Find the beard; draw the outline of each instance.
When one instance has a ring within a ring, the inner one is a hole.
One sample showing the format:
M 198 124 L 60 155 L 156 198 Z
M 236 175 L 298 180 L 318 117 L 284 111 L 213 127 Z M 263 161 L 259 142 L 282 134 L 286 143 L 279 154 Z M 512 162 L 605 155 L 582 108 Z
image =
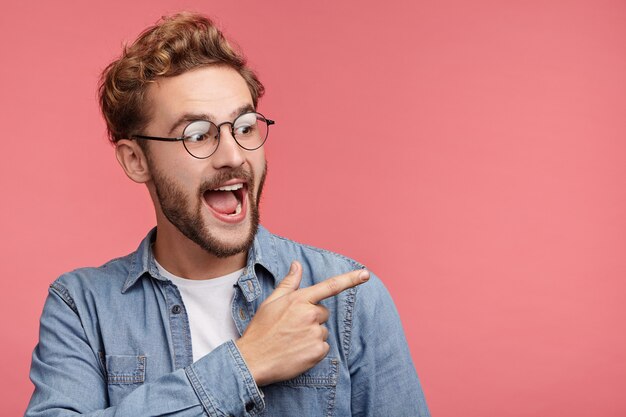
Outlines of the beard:
M 254 195 L 255 178 L 253 172 L 247 172 L 241 168 L 228 171 L 220 171 L 213 178 L 203 181 L 198 188 L 195 200 L 190 199 L 183 189 L 175 182 L 159 171 L 153 170 L 153 181 L 161 209 L 166 218 L 185 236 L 209 253 L 219 258 L 225 258 L 248 251 L 252 244 L 257 231 L 260 219 L 259 204 L 267 172 L 267 164 L 260 178 L 258 192 Z M 204 221 L 202 217 L 204 194 L 207 190 L 215 189 L 225 182 L 234 178 L 239 178 L 247 181 L 247 190 L 248 208 L 250 219 L 250 226 L 247 234 L 240 242 L 229 242 L 221 240 L 214 235 Z M 193 201 L 198 201 L 194 205 Z

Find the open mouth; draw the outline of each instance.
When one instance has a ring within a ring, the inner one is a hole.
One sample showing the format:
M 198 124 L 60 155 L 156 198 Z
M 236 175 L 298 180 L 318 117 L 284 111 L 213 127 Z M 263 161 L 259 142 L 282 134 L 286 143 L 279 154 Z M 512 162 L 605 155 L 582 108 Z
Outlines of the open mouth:
M 203 195 L 205 202 L 212 211 L 220 217 L 232 218 L 233 220 L 239 217 L 245 209 L 245 197 L 247 190 L 247 184 L 238 181 L 237 183 L 227 184 L 221 186 L 217 188 L 205 191 Z

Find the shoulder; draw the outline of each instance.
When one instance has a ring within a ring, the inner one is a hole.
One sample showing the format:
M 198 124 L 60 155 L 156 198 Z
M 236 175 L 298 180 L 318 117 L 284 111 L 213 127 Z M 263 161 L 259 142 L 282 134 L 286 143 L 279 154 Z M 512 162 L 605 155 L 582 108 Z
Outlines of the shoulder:
M 135 251 L 125 256 L 115 258 L 98 267 L 87 267 L 76 269 L 62 275 L 50 285 L 51 291 L 60 295 L 64 298 L 71 297 L 78 297 L 88 300 L 106 298 L 109 293 L 111 297 L 121 295 L 145 273 L 149 270 L 151 254 L 151 244 L 155 236 L 156 227 L 146 235 Z M 97 298 L 92 296 L 97 294 Z
M 95 295 L 99 298 L 106 294 L 112 295 L 117 294 L 121 294 L 125 283 L 129 276 L 134 260 L 135 252 L 126 256 L 113 259 L 98 267 L 87 267 L 79 268 L 63 274 L 50 284 L 50 290 L 60 296 L 71 308 L 76 309 L 76 303 L 80 300 L 90 299 Z
M 355 260 L 338 253 L 321 248 L 301 243 L 279 236 L 275 236 L 277 242 L 277 246 L 285 253 L 292 253 L 295 259 L 306 264 L 312 268 L 319 268 L 338 273 L 344 273 L 352 270 L 366 268 L 363 264 Z
M 267 265 L 277 280 L 281 280 L 287 274 L 292 260 L 302 263 L 304 275 L 309 275 L 313 283 L 321 281 L 332 276 L 342 274 L 357 269 L 366 268 L 363 264 L 355 260 L 340 254 L 327 250 L 298 242 L 269 232 L 265 228 L 260 228 L 257 250 L 261 255 L 262 263 Z
M 270 255 L 267 261 L 271 264 L 271 268 L 277 282 L 281 281 L 287 274 L 292 261 L 297 260 L 302 264 L 303 268 L 302 286 L 314 285 L 334 276 L 343 274 L 358 269 L 367 269 L 363 263 L 340 254 L 324 249 L 301 243 L 269 232 L 264 228 L 260 233 L 264 248 L 265 256 Z M 377 300 L 384 304 L 390 301 L 389 293 L 377 275 L 370 271 L 371 279 L 366 283 L 360 285 L 353 290 L 342 293 L 352 299 L 359 294 L 360 298 L 366 298 L 371 301 Z

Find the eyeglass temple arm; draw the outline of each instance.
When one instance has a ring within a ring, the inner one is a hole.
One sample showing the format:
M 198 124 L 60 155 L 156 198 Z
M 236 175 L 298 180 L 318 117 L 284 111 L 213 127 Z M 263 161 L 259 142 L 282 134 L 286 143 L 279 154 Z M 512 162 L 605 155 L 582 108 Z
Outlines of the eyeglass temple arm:
M 171 142 L 184 140 L 184 137 L 170 138 L 157 137 L 140 135 L 136 135 L 132 137 L 134 138 L 145 139 L 149 140 L 164 141 Z

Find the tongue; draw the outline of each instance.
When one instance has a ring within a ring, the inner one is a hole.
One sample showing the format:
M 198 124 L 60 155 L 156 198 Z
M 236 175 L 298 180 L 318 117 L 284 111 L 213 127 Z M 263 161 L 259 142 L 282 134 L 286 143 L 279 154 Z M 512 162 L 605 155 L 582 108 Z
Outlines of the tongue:
M 229 191 L 207 191 L 205 194 L 205 200 L 210 207 L 217 212 L 223 214 L 231 214 L 235 212 L 238 204 L 238 201 L 233 192 Z

